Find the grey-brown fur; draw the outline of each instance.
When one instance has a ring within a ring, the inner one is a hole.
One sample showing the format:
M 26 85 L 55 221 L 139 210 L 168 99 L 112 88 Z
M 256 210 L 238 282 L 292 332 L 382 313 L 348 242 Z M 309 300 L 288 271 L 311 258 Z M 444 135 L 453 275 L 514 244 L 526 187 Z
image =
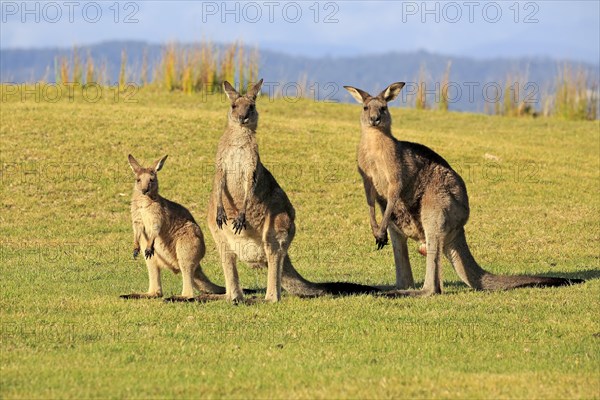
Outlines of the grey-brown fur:
M 361 293 L 377 291 L 374 287 L 344 283 L 313 283 L 304 279 L 294 268 L 287 252 L 295 234 L 295 211 L 286 194 L 269 171 L 261 164 L 256 138 L 258 115 L 255 102 L 263 80 L 248 89 L 247 95 L 240 95 L 228 82 L 224 82 L 224 89 L 230 101 L 227 126 L 219 142 L 216 157 L 216 172 L 208 209 L 208 225 L 220 254 L 225 277 L 227 299 L 236 302 L 242 301 L 243 297 L 236 266 L 238 259 L 252 266 L 269 268 L 265 300 L 275 302 L 280 300 L 282 287 L 292 294 L 303 296 L 316 296 L 326 294 Z
M 133 156 L 129 155 L 128 160 L 136 178 L 131 205 L 131 213 L 134 236 L 134 246 L 133 255 L 135 259 L 142 250 L 145 259 L 149 277 L 149 287 L 147 293 L 134 293 L 121 296 L 125 298 L 155 298 L 163 296 L 160 275 L 161 269 L 168 269 L 176 273 L 182 272 L 183 287 L 181 296 L 174 296 L 169 300 L 189 300 L 194 298 L 194 288 L 207 293 L 221 294 L 225 292 L 225 288 L 214 284 L 206 277 L 200 266 L 200 262 L 205 253 L 205 245 L 202 232 L 189 211 L 184 207 L 160 196 L 158 192 L 158 178 L 157 174 L 163 166 L 167 156 L 156 161 L 152 167 L 143 168 Z
M 469 204 L 465 183 L 443 158 L 432 150 L 422 145 L 398 140 L 392 136 L 391 126 L 392 122 L 387 103 L 395 99 L 404 85 L 403 81 L 391 84 L 376 97 L 351 86 L 344 86 L 363 107 L 360 120 L 362 130 L 358 153 L 358 168 L 363 180 L 369 211 L 371 228 L 379 250 L 388 243 L 388 233 L 391 238 L 396 268 L 396 295 L 430 295 L 442 292 L 441 264 L 443 254 L 449 259 L 461 279 L 472 288 L 493 290 L 532 286 L 558 286 L 581 282 L 562 278 L 527 276 L 500 276 L 491 274 L 480 267 L 474 259 L 466 242 L 464 229 L 469 217 Z M 404 290 L 415 286 L 407 250 L 407 238 L 413 239 L 426 244 L 427 256 L 425 281 L 422 290 Z M 377 223 L 375 212 L 376 202 L 383 213 L 381 223 Z

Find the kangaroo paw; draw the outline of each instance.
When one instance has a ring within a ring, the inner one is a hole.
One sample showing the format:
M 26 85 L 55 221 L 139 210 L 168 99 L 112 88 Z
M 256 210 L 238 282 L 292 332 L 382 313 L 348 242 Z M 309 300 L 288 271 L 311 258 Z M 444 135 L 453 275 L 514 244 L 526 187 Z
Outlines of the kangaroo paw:
M 387 233 L 385 230 L 383 233 L 379 233 L 379 234 L 375 236 L 375 242 L 377 246 L 377 249 L 380 250 L 385 246 L 388 244 L 388 238 Z
M 145 253 L 144 252 L 146 260 L 147 259 L 151 258 L 154 254 L 154 247 L 149 247 L 151 248 L 146 248 Z
M 233 223 L 233 229 L 235 234 L 239 234 L 244 229 L 246 229 L 246 222 L 245 213 L 240 213 Z
M 223 207 L 218 207 L 217 211 L 216 222 L 219 229 L 223 229 L 222 228 L 223 225 L 227 225 L 227 220 L 228 220 L 227 216 Z

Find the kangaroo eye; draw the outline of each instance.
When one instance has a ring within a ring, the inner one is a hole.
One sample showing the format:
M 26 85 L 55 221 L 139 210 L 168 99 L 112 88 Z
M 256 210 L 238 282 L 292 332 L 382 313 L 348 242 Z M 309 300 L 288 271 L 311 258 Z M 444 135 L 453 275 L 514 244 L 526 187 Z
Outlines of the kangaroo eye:
M 385 106 L 381 107 L 380 110 L 381 112 L 385 112 L 387 109 L 387 107 Z
M 367 105 L 366 107 L 365 105 L 363 108 L 364 111 L 367 111 L 368 109 Z
M 250 105 L 249 110 L 249 111 L 253 112 L 255 110 L 255 106 L 254 105 Z
M 137 181 L 139 184 L 141 181 L 141 179 L 138 178 Z
M 231 107 L 233 109 L 235 109 L 237 106 L 234 104 L 232 104 Z

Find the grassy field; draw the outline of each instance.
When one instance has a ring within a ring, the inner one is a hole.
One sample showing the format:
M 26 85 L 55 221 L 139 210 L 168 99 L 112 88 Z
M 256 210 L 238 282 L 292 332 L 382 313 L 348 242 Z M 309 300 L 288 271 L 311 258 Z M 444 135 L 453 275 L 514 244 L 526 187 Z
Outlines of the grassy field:
M 64 98 L 54 103 L 10 98 L 1 103 L 1 160 L 0 398 L 398 398 L 600 398 L 600 352 L 599 177 L 600 131 L 598 122 L 568 122 L 551 119 L 517 119 L 393 108 L 395 137 L 426 144 L 445 157 L 466 179 L 472 210 L 466 234 L 474 254 L 484 267 L 496 273 L 553 275 L 589 279 L 584 285 L 552 289 L 528 289 L 490 293 L 469 291 L 445 261 L 445 295 L 421 299 L 387 299 L 371 296 L 307 299 L 285 296 L 281 303 L 235 306 L 222 302 L 199 304 L 166 304 L 159 300 L 124 301 L 118 295 L 147 289 L 145 262 L 132 260 L 129 204 L 133 178 L 126 159 L 128 152 L 147 162 L 166 154 L 170 156 L 160 174 L 161 194 L 188 207 L 205 232 L 208 253 L 201 264 L 209 277 L 222 284 L 224 280 L 213 241 L 205 221 L 217 142 L 225 124 L 227 105 L 223 99 L 141 91 L 129 102 L 109 96 L 95 103 Z M 310 280 L 348 280 L 371 284 L 394 283 L 392 248 L 377 251 L 371 234 L 361 181 L 356 169 L 356 148 L 359 138 L 359 106 L 259 99 L 260 125 L 258 134 L 261 157 L 286 191 L 296 209 L 297 235 L 290 249 L 296 268 Z M 265 288 L 266 272 L 239 265 L 244 287 Z M 420 286 L 424 275 L 424 260 L 410 242 L 411 263 Z M 180 276 L 163 273 L 165 296 L 181 291 Z

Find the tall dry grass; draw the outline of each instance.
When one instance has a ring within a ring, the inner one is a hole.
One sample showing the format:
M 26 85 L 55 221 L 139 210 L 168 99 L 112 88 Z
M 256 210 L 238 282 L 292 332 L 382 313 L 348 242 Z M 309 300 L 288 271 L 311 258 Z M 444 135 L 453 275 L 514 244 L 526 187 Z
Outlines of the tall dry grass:
M 417 90 L 415 98 L 415 108 L 421 110 L 427 109 L 426 88 L 426 82 L 427 76 L 425 66 L 424 64 L 421 64 L 416 82 L 417 82 Z
M 95 68 L 95 64 L 90 52 L 88 52 L 87 57 L 85 71 L 86 69 L 85 75 L 85 79 L 86 83 L 90 83 L 97 82 L 97 74 Z
M 162 87 L 169 91 L 179 90 L 187 93 L 220 91 L 222 83 L 227 80 L 239 87 L 240 91 L 244 92 L 250 82 L 255 82 L 258 76 L 258 50 L 248 51 L 240 41 L 226 47 L 220 48 L 205 40 L 197 45 L 185 46 L 174 44 L 170 44 L 166 46 L 155 70 L 155 82 L 162 82 Z
M 598 88 L 598 82 L 592 80 L 588 73 L 582 68 L 575 70 L 572 66 L 565 64 L 559 71 L 556 80 L 556 90 L 553 99 L 553 114 L 558 118 L 570 120 L 594 120 L 598 118 L 599 97 Z
M 119 88 L 125 87 L 128 79 L 170 91 L 181 91 L 185 93 L 205 92 L 212 93 L 221 91 L 223 81 L 227 80 L 235 85 L 241 92 L 245 91 L 249 84 L 258 80 L 259 72 L 259 49 L 245 47 L 241 41 L 236 42 L 224 47 L 217 46 L 208 41 L 203 41 L 197 44 L 184 46 L 172 43 L 165 46 L 159 60 L 150 65 L 146 49 L 143 54 L 142 64 L 137 76 L 128 69 L 128 58 L 126 50 L 122 50 L 118 81 Z M 599 116 L 599 82 L 584 69 L 565 64 L 561 67 L 552 87 L 545 88 L 537 102 L 539 110 L 523 90 L 522 83 L 527 81 L 527 76 L 507 76 L 501 101 L 484 103 L 484 113 L 513 117 L 532 115 L 540 115 L 572 120 L 596 120 Z M 87 83 L 96 82 L 102 85 L 107 82 L 108 74 L 106 61 L 99 65 L 89 52 L 84 64 L 77 48 L 74 46 L 71 58 L 64 56 L 56 57 L 54 61 L 55 82 L 64 84 L 71 83 Z M 426 85 L 427 77 L 426 67 L 423 63 L 419 68 L 414 104 L 415 109 L 428 109 Z M 449 61 L 436 93 L 439 98 L 438 110 L 448 111 L 450 107 L 448 94 L 452 62 Z M 304 79 L 300 80 L 303 98 L 309 95 L 308 78 L 304 74 Z M 149 71 L 153 71 L 151 79 Z
M 442 111 L 449 111 L 449 102 L 448 93 L 450 81 L 450 73 L 452 61 L 448 61 L 444 74 L 442 78 L 440 92 L 440 100 L 438 108 Z
M 83 68 L 80 55 L 78 50 L 75 46 L 73 49 L 73 70 L 71 83 L 72 82 L 75 84 L 79 84 L 83 83 Z
M 124 89 L 127 83 L 127 53 L 125 49 L 123 49 L 121 53 L 121 61 L 119 73 L 118 84 L 119 89 L 122 90 Z

